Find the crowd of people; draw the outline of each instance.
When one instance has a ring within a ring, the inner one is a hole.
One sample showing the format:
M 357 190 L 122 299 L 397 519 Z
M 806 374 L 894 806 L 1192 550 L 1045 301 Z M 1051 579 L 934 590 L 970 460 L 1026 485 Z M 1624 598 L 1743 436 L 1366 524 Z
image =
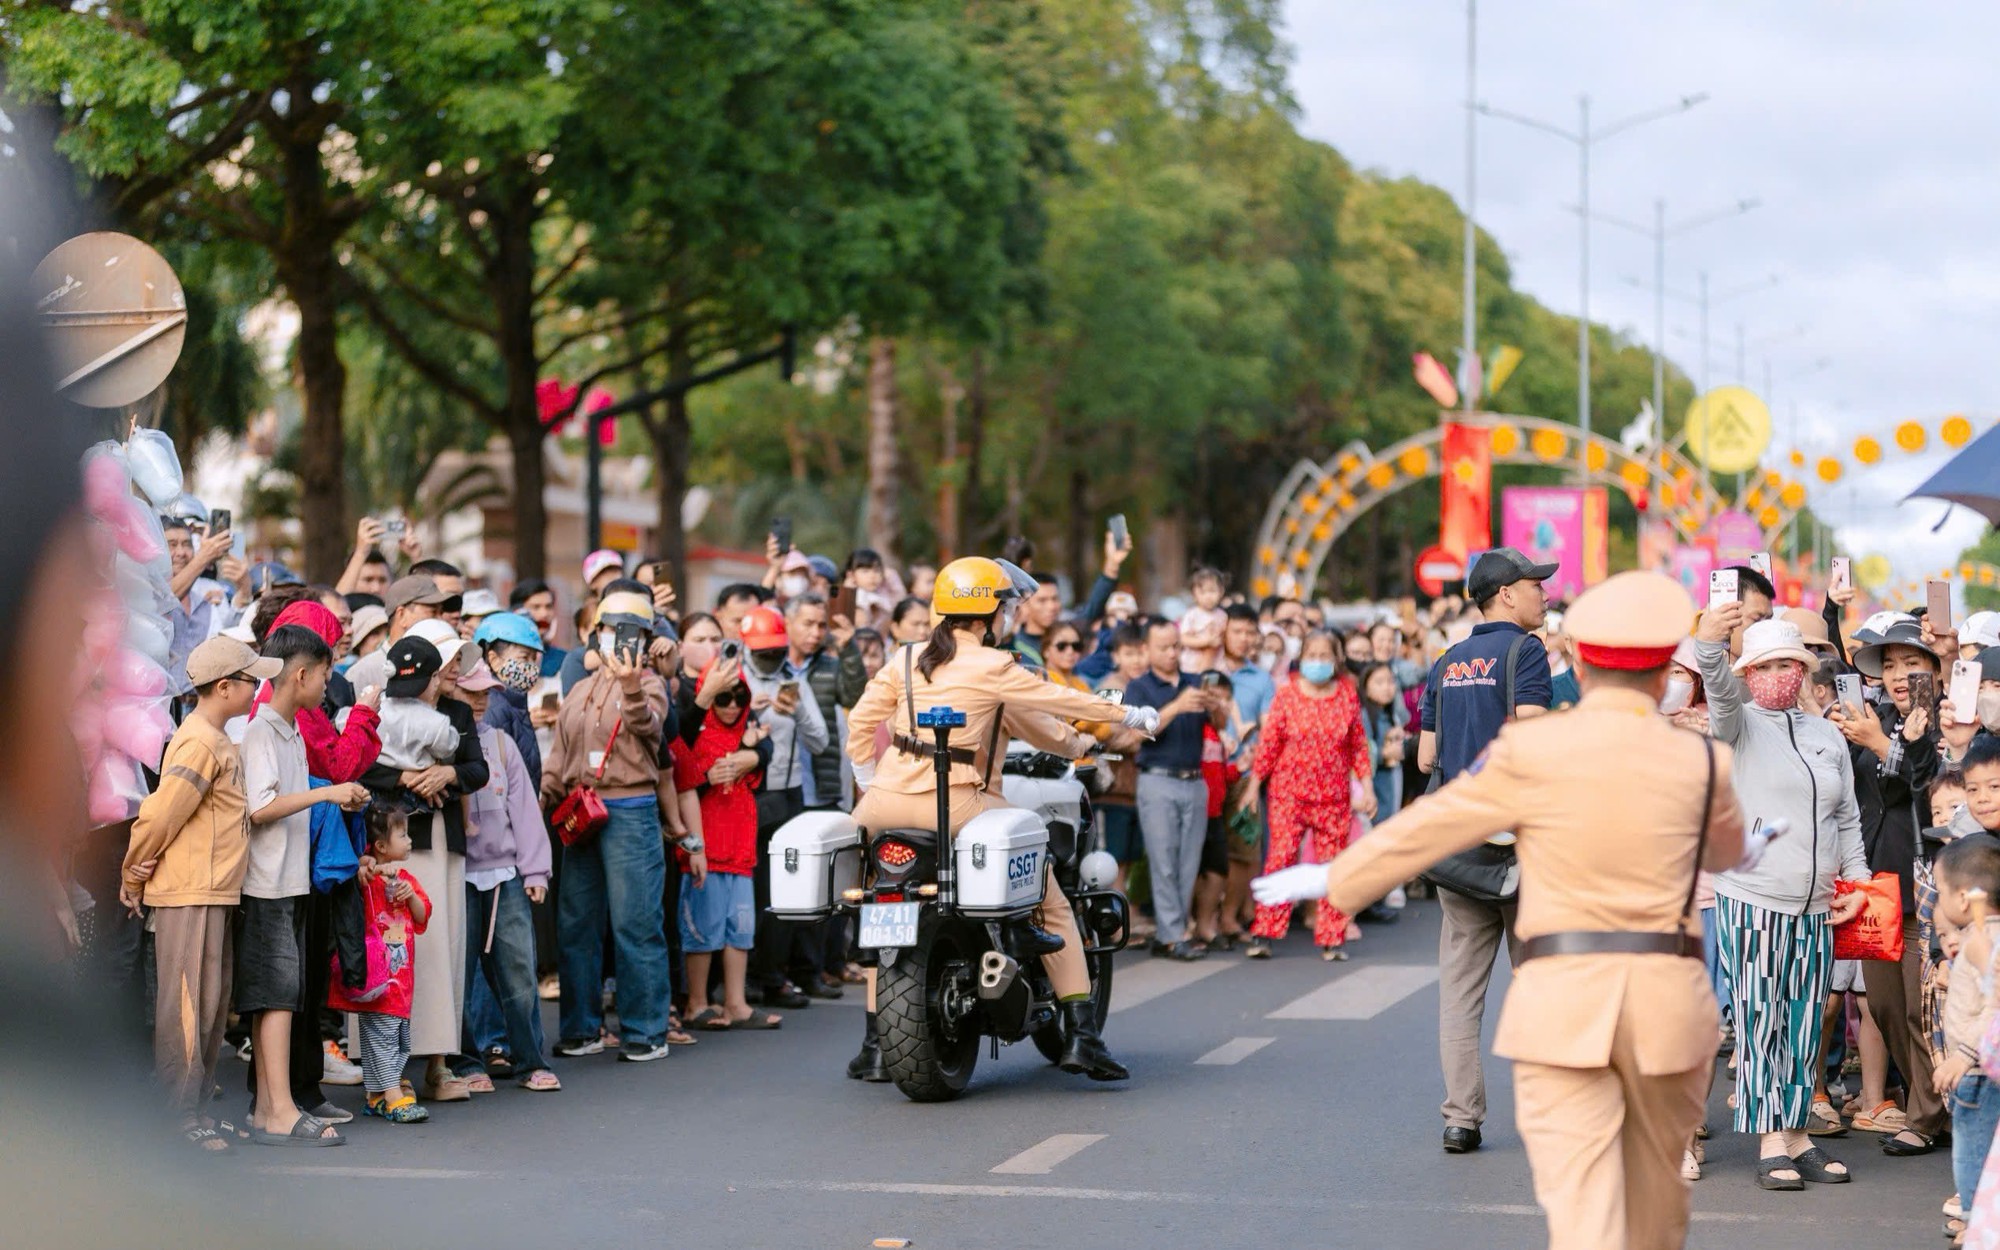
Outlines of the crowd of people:
M 241 1140 L 331 1145 L 347 1115 L 320 1095 L 320 1082 L 365 1084 L 368 1113 L 402 1124 L 513 1079 L 530 1091 L 561 1088 L 550 1061 L 605 1053 L 646 1063 L 709 1032 L 779 1029 L 790 1012 L 862 984 L 844 917 L 810 925 L 771 918 L 765 842 L 801 811 L 853 808 L 859 798 L 848 721 L 870 681 L 899 649 L 931 638 L 933 565 L 896 569 L 865 548 L 839 561 L 770 541 L 763 582 L 730 585 L 699 609 L 679 603 L 662 561 L 592 552 L 576 586 L 479 587 L 403 534 L 366 519 L 338 583 L 312 587 L 274 563 L 245 565 L 201 517 L 169 517 L 181 724 L 132 834 L 121 897 L 151 933 L 158 1066 L 191 1143 L 219 1151 Z M 1697 896 L 1733 1083 L 1733 1130 L 1759 1136 L 1757 1184 L 1776 1191 L 1850 1179 L 1823 1142 L 1849 1132 L 1879 1133 L 1887 1156 L 1922 1155 L 1951 1142 L 1959 1190 L 1945 1206 L 1955 1236 L 1974 1215 L 1999 1098 L 1985 1092 L 2000 1040 L 1988 982 L 1988 902 L 2000 869 L 2000 617 L 1981 612 L 1953 629 L 1918 614 L 1879 613 L 1846 631 L 1853 591 L 1834 592 L 1821 613 L 1778 609 L 1772 583 L 1746 564 L 1736 600 L 1711 606 L 1678 652 L 1660 714 L 1734 748 L 1733 784 L 1751 818 L 1788 829 L 1755 866 L 1702 875 Z M 1502 725 L 1576 702 L 1575 649 L 1541 588 L 1553 571 L 1505 548 L 1482 556 L 1460 597 L 1347 607 L 1232 594 L 1222 573 L 1195 569 L 1187 598 L 1148 613 L 1118 580 L 1130 547 L 1107 533 L 1101 568 L 1073 611 L 1023 539 L 1005 553 L 1036 579 L 1002 644 L 1047 681 L 1158 710 L 1154 731 L 1079 721 L 1111 764 L 1096 836 L 1136 904 L 1135 934 L 1163 959 L 1273 958 L 1295 919 L 1293 906 L 1254 903 L 1251 876 L 1331 859 L 1358 836 L 1477 764 Z M 1477 1150 L 1486 1109 L 1479 1037 L 1498 948 L 1515 943 L 1505 833 L 1408 885 L 1440 900 L 1440 1041 L 1447 1151 Z M 1836 961 L 1833 940 L 1879 880 L 1901 908 L 1900 956 Z M 1399 888 L 1353 914 L 1309 904 L 1312 943 L 1324 960 L 1349 959 L 1365 923 L 1394 921 L 1412 891 Z M 249 1061 L 251 1104 L 240 1125 L 205 1112 L 225 1032 Z M 1981 666 L 1977 708 L 1938 698 L 1957 660 Z M 587 790 L 603 808 L 588 836 L 569 839 L 572 801 Z M 557 1036 L 544 1038 L 539 999 L 559 999 Z M 1699 1178 L 1704 1147 L 1687 1142 L 1683 1174 Z M 850 1074 L 880 1077 L 865 1051 Z

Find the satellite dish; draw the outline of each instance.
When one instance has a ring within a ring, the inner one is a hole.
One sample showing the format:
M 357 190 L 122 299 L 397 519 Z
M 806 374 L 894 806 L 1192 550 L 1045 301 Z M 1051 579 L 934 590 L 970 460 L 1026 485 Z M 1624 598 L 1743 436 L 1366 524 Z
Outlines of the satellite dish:
M 66 399 L 89 408 L 119 408 L 146 398 L 166 380 L 183 347 L 187 318 L 184 292 L 169 264 L 156 250 L 136 238 L 113 232 L 93 232 L 69 239 L 47 254 L 33 274 L 38 316 L 47 330 L 58 376 L 57 389 Z

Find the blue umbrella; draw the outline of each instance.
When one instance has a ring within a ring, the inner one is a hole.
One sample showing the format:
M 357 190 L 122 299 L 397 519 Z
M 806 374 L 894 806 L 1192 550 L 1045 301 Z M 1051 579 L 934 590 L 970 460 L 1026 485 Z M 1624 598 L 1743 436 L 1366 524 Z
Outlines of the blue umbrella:
M 1977 512 L 1996 525 L 2000 525 L 2000 425 L 1995 425 L 1964 448 L 1908 496 L 1944 499 Z

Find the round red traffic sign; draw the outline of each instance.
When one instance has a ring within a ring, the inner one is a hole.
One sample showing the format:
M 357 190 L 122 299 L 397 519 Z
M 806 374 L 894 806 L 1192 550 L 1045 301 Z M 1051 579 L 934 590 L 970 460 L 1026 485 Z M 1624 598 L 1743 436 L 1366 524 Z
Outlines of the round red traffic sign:
M 1447 583 L 1462 582 L 1466 574 L 1464 561 L 1438 546 L 1433 546 L 1420 553 L 1415 564 L 1416 585 L 1427 595 L 1435 596 L 1443 594 Z

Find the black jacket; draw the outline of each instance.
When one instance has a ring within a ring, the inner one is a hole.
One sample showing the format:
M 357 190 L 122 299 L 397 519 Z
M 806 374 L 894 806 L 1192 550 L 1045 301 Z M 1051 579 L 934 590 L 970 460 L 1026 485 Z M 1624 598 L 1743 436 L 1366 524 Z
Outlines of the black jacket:
M 1940 773 L 1939 738 L 1935 726 L 1914 742 L 1904 742 L 1899 735 L 1903 718 L 1891 704 L 1883 703 L 1871 708 L 1886 734 L 1903 748 L 1897 768 L 1885 775 L 1882 761 L 1872 750 L 1852 747 L 1857 804 L 1860 809 L 1863 840 L 1871 872 L 1895 872 L 1900 878 L 1904 916 L 1915 917 L 1913 875 L 1920 856 L 1921 831 L 1931 824 L 1927 789 Z

